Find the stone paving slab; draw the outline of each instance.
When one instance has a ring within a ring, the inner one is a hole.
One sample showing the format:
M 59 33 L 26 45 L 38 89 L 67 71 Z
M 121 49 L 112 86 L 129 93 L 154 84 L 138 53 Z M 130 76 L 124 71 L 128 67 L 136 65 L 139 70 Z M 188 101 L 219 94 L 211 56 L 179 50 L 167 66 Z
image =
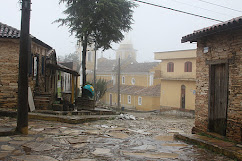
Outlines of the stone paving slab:
M 242 160 L 242 148 L 238 146 L 234 143 L 216 139 L 215 138 L 211 138 L 206 136 L 202 136 L 194 134 L 189 134 L 191 135 L 185 134 L 176 134 L 174 135 L 175 139 L 182 140 L 191 143 L 199 145 L 214 152 L 222 154 L 229 157 L 233 159 Z
M 8 127 L 0 126 L 0 136 L 10 136 L 15 134 L 15 128 L 13 127 Z
M 179 155 L 175 153 L 147 153 L 131 152 L 125 152 L 122 154 L 126 155 L 138 157 L 145 158 L 143 157 L 147 158 L 158 159 L 165 158 L 174 159 L 178 158 Z
M 25 156 L 15 156 L 10 158 L 17 160 L 18 161 L 59 161 L 51 157 L 47 156 L 33 155 L 27 155 Z
M 112 120 L 98 120 L 94 122 L 90 122 L 81 124 L 71 124 L 31 119 L 29 122 L 29 135 L 17 135 L 5 137 L 0 137 L 0 160 L 18 160 L 25 161 L 39 160 L 80 161 L 99 161 L 103 160 L 112 161 L 137 161 L 148 160 L 152 161 L 169 160 L 191 160 L 202 161 L 207 160 L 230 161 L 234 161 L 231 159 L 226 157 L 206 150 L 193 145 L 186 144 L 182 141 L 174 140 L 170 130 L 175 130 L 179 129 L 189 134 L 193 125 L 190 119 L 181 119 L 152 115 L 138 113 L 136 116 L 138 120 L 122 120 L 117 118 Z M 0 118 L 0 124 L 8 126 L 13 126 L 17 119 L 13 118 L 5 118 Z

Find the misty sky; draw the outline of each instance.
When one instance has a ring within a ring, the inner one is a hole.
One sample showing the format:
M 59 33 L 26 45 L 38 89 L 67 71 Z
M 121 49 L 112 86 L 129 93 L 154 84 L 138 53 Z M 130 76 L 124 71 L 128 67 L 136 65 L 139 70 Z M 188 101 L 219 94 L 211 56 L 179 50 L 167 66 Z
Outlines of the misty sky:
M 152 52 L 159 52 L 177 50 L 192 49 L 196 48 L 196 44 L 181 43 L 181 37 L 193 32 L 193 31 L 219 23 L 220 22 L 213 21 L 176 12 L 156 7 L 138 3 L 140 5 L 134 11 L 134 23 L 132 26 L 133 30 L 128 35 L 137 51 L 137 57 L 139 62 L 149 61 L 153 61 L 154 53 Z M 76 39 L 72 35 L 71 37 L 67 27 L 58 27 L 58 24 L 52 24 L 53 21 L 61 17 L 62 19 L 65 15 L 61 12 L 65 9 L 65 5 L 59 5 L 59 0 L 32 0 L 32 7 L 30 23 L 30 33 L 42 41 L 46 43 L 55 49 L 58 55 L 63 55 L 75 52 Z M 197 14 L 224 21 L 237 17 L 242 15 L 242 0 L 205 0 L 205 1 L 228 7 L 233 9 L 240 10 L 240 12 L 227 9 L 202 2 L 204 0 L 142 0 L 144 1 L 180 10 Z M 0 22 L 4 23 L 13 27 L 20 29 L 21 14 L 20 9 L 20 5 L 17 0 L 0 0 L 2 2 L 0 6 Z M 110 50 L 103 53 L 104 56 L 114 58 L 115 50 Z M 118 44 L 113 44 L 114 49 L 118 49 Z

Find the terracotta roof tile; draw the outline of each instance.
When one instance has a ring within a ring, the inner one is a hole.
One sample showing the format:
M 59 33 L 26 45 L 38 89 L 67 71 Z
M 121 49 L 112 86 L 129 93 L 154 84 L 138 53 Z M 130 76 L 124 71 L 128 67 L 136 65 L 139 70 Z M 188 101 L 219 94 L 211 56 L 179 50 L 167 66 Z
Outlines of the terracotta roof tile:
M 113 71 L 113 70 L 117 64 L 117 61 L 116 60 L 112 60 L 104 58 L 102 58 L 98 60 L 97 67 L 97 73 L 100 72 L 109 72 Z
M 147 87 L 139 86 L 123 85 L 121 85 L 120 88 L 120 94 L 134 95 L 143 96 L 159 97 L 160 96 L 160 92 L 161 86 L 159 85 Z M 107 88 L 107 92 L 116 93 L 117 93 L 117 86 L 114 86 L 108 89 Z
M 153 68 L 159 64 L 158 62 L 148 62 L 144 63 L 135 63 L 127 65 L 126 67 L 121 70 L 121 72 L 129 73 L 140 72 L 148 72 Z
M 20 30 L 17 29 L 7 25 L 0 22 L 0 37 L 15 38 L 20 38 Z
M 192 34 L 187 35 L 183 37 L 182 38 L 181 42 L 183 43 L 188 41 L 191 42 L 195 42 L 200 38 L 213 34 L 218 33 L 216 32 L 221 32 L 234 29 L 242 28 L 242 16 L 231 19 L 225 22 L 219 23 L 212 26 L 207 27 L 199 30 L 194 31 Z
M 17 29 L 13 27 L 7 25 L 0 22 L 0 38 L 6 38 L 19 39 L 20 37 L 20 30 Z M 30 36 L 32 40 L 33 41 L 38 44 L 43 46 L 49 49 L 52 49 L 52 47 L 51 47 L 47 44 L 43 42 L 35 37 L 31 35 Z
M 137 92 L 136 94 L 142 96 L 148 96 L 159 97 L 160 96 L 161 86 L 162 85 L 155 85 L 157 86 L 152 86 L 148 87 L 143 90 Z
M 121 62 L 121 73 L 127 73 L 144 72 L 148 72 L 153 68 L 159 64 L 158 62 L 153 62 L 139 63 L 131 61 L 132 62 L 126 62 L 130 64 L 127 64 L 126 66 L 125 61 L 130 61 L 128 60 L 123 60 L 123 62 Z M 115 72 L 117 69 L 117 62 L 116 60 L 102 59 L 102 61 L 98 62 L 97 68 L 97 72 Z

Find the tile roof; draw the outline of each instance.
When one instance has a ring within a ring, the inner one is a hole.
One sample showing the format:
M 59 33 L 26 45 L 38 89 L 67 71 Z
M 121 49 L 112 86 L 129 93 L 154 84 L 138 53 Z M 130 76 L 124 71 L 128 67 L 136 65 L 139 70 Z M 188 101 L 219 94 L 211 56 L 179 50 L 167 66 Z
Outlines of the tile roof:
M 181 41 L 182 43 L 187 42 L 195 42 L 199 39 L 206 36 L 217 33 L 218 32 L 222 32 L 230 30 L 239 29 L 241 29 L 242 27 L 242 16 L 231 19 L 225 22 L 219 23 L 212 26 L 208 27 L 198 30 L 195 31 L 191 34 L 187 35 L 183 37 L 182 37 Z
M 120 92 L 121 94 L 134 95 L 143 96 L 158 97 L 160 96 L 160 92 L 161 86 L 159 85 L 146 87 L 140 86 L 125 85 L 121 85 L 120 88 Z M 116 93 L 117 93 L 117 86 L 113 86 L 113 87 L 107 89 L 107 92 Z
M 51 64 L 47 63 L 46 66 L 48 68 L 49 68 L 62 71 L 68 73 L 72 74 L 76 76 L 80 76 L 80 74 L 76 71 L 69 68 L 63 65 L 59 64 Z
M 121 63 L 121 73 L 127 73 L 144 72 L 148 72 L 153 68 L 159 64 L 158 62 L 154 62 L 138 63 L 136 61 L 128 60 L 123 60 Z M 99 62 L 98 60 L 97 69 L 97 73 L 110 72 L 115 72 L 117 69 L 117 60 L 112 60 L 104 58 L 100 58 L 102 59 Z
M 144 96 L 148 96 L 159 97 L 160 96 L 161 86 L 162 85 L 155 85 L 157 86 L 152 86 L 148 87 L 143 90 L 138 92 L 137 95 Z
M 105 58 L 101 58 L 98 60 L 97 67 L 97 72 L 112 72 L 114 68 L 117 64 L 117 61 L 115 60 L 113 60 Z
M 17 29 L 13 27 L 7 25 L 0 22 L 0 38 L 4 38 L 19 39 L 20 37 L 20 30 Z M 32 40 L 33 41 L 38 44 L 43 46 L 44 47 L 49 48 L 47 49 L 52 49 L 52 47 L 51 47 L 47 44 L 43 42 L 35 37 L 31 35 L 30 36 Z
M 17 29 L 7 25 L 0 22 L 0 37 L 11 38 L 20 38 L 20 30 Z
M 140 72 L 148 72 L 153 68 L 159 64 L 158 62 L 148 62 L 144 63 L 132 63 L 127 65 L 126 67 L 122 68 L 121 72 L 129 73 Z

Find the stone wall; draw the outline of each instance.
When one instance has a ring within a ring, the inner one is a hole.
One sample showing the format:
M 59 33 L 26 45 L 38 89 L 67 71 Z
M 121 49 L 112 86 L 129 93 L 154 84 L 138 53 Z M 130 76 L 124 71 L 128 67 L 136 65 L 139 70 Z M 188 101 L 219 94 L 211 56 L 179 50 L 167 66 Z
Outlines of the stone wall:
M 237 30 L 219 33 L 210 36 L 205 39 L 198 40 L 197 60 L 196 87 L 197 92 L 195 105 L 196 103 L 195 112 L 196 113 L 195 120 L 195 128 L 196 128 L 205 132 L 208 131 L 208 103 L 209 81 L 209 65 L 206 65 L 206 60 L 219 60 L 217 59 L 229 60 L 229 71 L 228 94 L 228 102 L 227 119 L 227 123 L 226 136 L 232 140 L 239 142 L 241 142 L 241 133 L 242 125 L 241 121 L 242 115 L 242 62 L 242 29 Z M 203 53 L 203 49 L 205 46 L 209 47 L 209 53 Z
M 9 40 L 1 40 L 0 43 L 0 107 L 5 108 L 16 108 L 17 104 L 17 95 L 18 87 L 17 80 L 18 82 L 18 77 L 19 51 L 19 43 L 17 40 L 13 40 L 7 39 Z
M 17 101 L 18 83 L 18 79 L 19 51 L 19 39 L 13 39 L 3 38 L 1 39 L 0 40 L 0 107 L 3 108 L 17 108 Z M 36 77 L 33 76 L 33 71 L 32 74 L 28 75 L 29 85 L 30 86 L 33 93 L 36 92 L 43 92 L 45 89 L 45 72 L 42 73 L 42 56 L 46 56 L 47 50 L 46 48 L 39 45 L 33 42 L 32 42 L 31 46 L 31 50 L 32 54 L 39 57 L 39 64 L 38 62 L 39 70 L 38 79 L 39 83 L 37 87 L 36 84 Z

